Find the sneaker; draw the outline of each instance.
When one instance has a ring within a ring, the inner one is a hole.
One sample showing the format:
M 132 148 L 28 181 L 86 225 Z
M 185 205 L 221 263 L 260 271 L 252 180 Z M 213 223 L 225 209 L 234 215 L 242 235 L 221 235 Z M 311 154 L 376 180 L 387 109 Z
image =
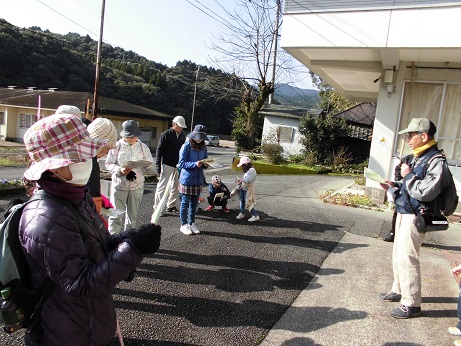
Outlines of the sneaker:
M 422 315 L 422 312 L 420 307 L 414 307 L 410 306 L 400 305 L 400 307 L 398 308 L 393 309 L 390 313 L 392 317 L 400 319 L 405 319 L 415 317 Z
M 244 214 L 243 213 L 239 213 L 236 217 L 236 219 L 243 219 L 244 218 Z
M 454 343 L 455 346 L 461 346 L 461 340 L 455 340 Z
M 194 234 L 199 234 L 200 232 L 196 225 L 194 224 L 196 223 L 191 223 L 193 224 L 189 225 L 190 231 Z
M 388 292 L 390 293 L 380 293 L 379 296 L 380 299 L 387 302 L 399 302 L 401 299 L 401 295 L 393 292 Z
M 389 236 L 387 236 L 384 238 L 383 239 L 384 241 L 389 242 L 394 242 L 395 234 L 395 232 L 394 231 L 390 231 L 388 235 Z
M 223 207 L 222 210 L 224 213 L 229 213 L 229 209 L 227 207 Z
M 449 327 L 448 330 L 450 334 L 457 336 L 461 336 L 461 331 L 456 327 Z
M 179 213 L 179 211 L 176 206 L 172 206 L 174 207 L 167 208 L 166 211 L 168 212 Z
M 192 232 L 189 224 L 185 224 L 181 226 L 180 229 L 181 232 L 186 235 L 189 235 L 194 234 Z
M 215 208 L 211 205 L 210 205 L 204 210 L 207 211 L 211 211 Z
M 260 220 L 260 218 L 257 214 L 256 216 L 253 216 L 247 220 L 250 222 L 255 222 Z

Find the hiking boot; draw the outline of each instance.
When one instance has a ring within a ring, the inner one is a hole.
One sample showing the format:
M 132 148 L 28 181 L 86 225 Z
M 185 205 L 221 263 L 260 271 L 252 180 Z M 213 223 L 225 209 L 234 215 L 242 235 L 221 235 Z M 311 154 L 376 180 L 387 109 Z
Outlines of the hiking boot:
M 383 239 L 384 241 L 389 242 L 394 242 L 395 234 L 395 232 L 394 231 L 390 231 L 388 235 L 389 236 L 387 236 L 384 238 Z
M 224 213 L 229 213 L 229 209 L 227 207 L 223 207 L 222 210 Z
M 236 219 L 243 219 L 244 218 L 244 214 L 243 213 L 239 213 L 236 217 Z
M 390 293 L 380 293 L 379 296 L 380 299 L 387 302 L 399 302 L 401 299 L 401 295 L 393 292 L 388 292 Z
M 176 206 L 172 206 L 174 207 L 167 208 L 166 211 L 168 212 L 179 213 L 179 211 Z
M 215 208 L 211 205 L 210 205 L 204 210 L 207 211 L 211 211 Z
M 181 232 L 186 235 L 190 235 L 193 234 L 190 228 L 190 225 L 189 224 L 185 224 L 181 226 L 180 229 Z
M 193 224 L 189 225 L 190 231 L 194 234 L 199 234 L 200 232 L 196 225 L 194 224 L 196 223 L 191 223 Z
M 449 327 L 448 330 L 450 334 L 457 336 L 461 336 L 461 331 L 456 327 Z
M 390 313 L 392 317 L 400 319 L 405 319 L 415 317 L 422 315 L 422 312 L 420 307 L 414 307 L 402 305 L 401 304 L 399 308 L 392 309 Z
M 260 217 L 257 215 L 255 215 L 248 219 L 249 222 L 255 222 L 260 220 Z

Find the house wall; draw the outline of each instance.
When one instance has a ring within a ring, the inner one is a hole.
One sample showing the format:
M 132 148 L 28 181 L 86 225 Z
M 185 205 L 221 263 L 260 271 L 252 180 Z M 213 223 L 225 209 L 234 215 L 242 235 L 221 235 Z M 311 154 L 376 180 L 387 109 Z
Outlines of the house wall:
M 293 135 L 291 143 L 281 142 L 280 144 L 284 150 L 284 156 L 288 156 L 300 153 L 303 147 L 299 141 L 301 136 L 298 130 L 299 122 L 299 118 L 286 118 L 266 115 L 264 121 L 262 138 L 263 143 L 267 143 L 273 139 L 275 140 L 274 134 L 278 126 L 282 126 L 291 127 L 293 130 Z
M 399 163 L 399 157 L 394 154 L 401 152 L 402 148 L 397 147 L 398 129 L 400 118 L 406 115 L 401 114 L 401 110 L 403 87 L 405 81 L 412 81 L 440 82 L 461 83 L 461 70 L 452 69 L 446 70 L 438 68 L 432 69 L 417 69 L 414 71 L 411 67 L 413 62 L 401 62 L 396 77 L 395 91 L 390 98 L 382 82 L 379 92 L 373 133 L 370 154 L 369 168 L 378 173 L 386 179 L 393 180 L 394 167 Z M 461 166 L 456 164 L 450 166 L 459 195 L 461 195 Z M 378 183 L 368 180 L 367 187 L 380 188 Z M 404 145 L 409 146 L 406 142 Z
M 119 134 L 122 129 L 122 123 L 127 120 L 130 119 L 136 120 L 139 124 L 140 129 L 143 133 L 141 140 L 148 145 L 151 151 L 155 151 L 157 146 L 159 135 L 168 128 L 170 121 L 158 119 L 147 119 L 135 117 L 130 118 L 104 114 L 104 117 L 107 118 L 113 122 L 117 130 L 118 138 L 120 138 Z M 20 128 L 20 114 L 37 115 L 37 108 L 23 107 L 0 105 L 0 112 L 5 112 L 5 124 L 0 126 L 0 137 L 10 141 L 23 143 L 23 137 L 28 128 L 26 127 Z M 55 113 L 55 109 L 41 109 L 40 113 L 41 117 L 49 116 Z
M 399 9 L 392 8 L 380 10 L 371 9 L 367 11 L 360 5 L 361 11 L 351 9 L 350 12 L 309 12 L 310 5 L 306 4 L 305 11 L 301 13 L 290 13 L 283 18 L 283 33 L 280 44 L 285 48 L 296 47 L 328 47 L 334 49 L 334 47 L 360 47 L 364 48 L 371 47 L 459 47 L 459 38 L 457 34 L 449 35 L 445 34 L 459 32 L 460 26 L 459 19 L 461 15 L 461 2 L 452 2 L 459 6 L 407 8 Z M 329 9 L 336 9 L 335 4 L 331 4 Z M 378 55 L 376 60 L 381 61 Z M 359 57 L 361 52 L 356 52 Z M 317 33 L 321 30 L 321 36 Z M 336 1 L 332 3 L 340 3 Z
M 358 4 L 357 0 L 348 1 L 328 0 L 286 0 L 284 10 L 287 12 L 304 12 L 307 10 L 314 12 L 318 11 L 333 10 L 350 10 L 357 9 L 360 5 L 360 9 L 393 8 L 400 8 L 408 6 L 442 6 L 448 3 L 456 3 L 461 1 L 433 0 L 361 0 L 359 4 Z

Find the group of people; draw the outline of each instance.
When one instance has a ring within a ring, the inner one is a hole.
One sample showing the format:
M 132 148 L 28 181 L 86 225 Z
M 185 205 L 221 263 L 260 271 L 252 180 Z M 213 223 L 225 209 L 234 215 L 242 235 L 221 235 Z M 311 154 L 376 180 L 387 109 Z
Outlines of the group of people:
M 155 196 L 154 211 L 159 207 L 161 199 L 165 193 L 169 193 L 166 208 L 167 212 L 178 212 L 176 202 L 179 196 L 180 201 L 179 214 L 180 224 L 180 232 L 186 235 L 200 234 L 200 230 L 196 224 L 195 219 L 199 201 L 203 187 L 206 183 L 204 170 L 208 168 L 208 152 L 205 142 L 207 138 L 207 128 L 203 125 L 199 124 L 185 137 L 182 131 L 186 127 L 184 117 L 178 116 L 173 119 L 172 127 L 161 134 L 156 151 L 156 166 L 159 177 Z M 256 178 L 256 171 L 251 165 L 249 158 L 243 156 L 238 166 L 242 168 L 245 174 L 238 182 L 240 194 L 240 212 L 237 218 L 242 219 L 246 205 L 253 216 L 249 219 L 250 223 L 260 219 L 255 209 L 254 188 L 254 182 Z M 211 211 L 216 206 L 221 206 L 224 212 L 228 213 L 227 203 L 231 195 L 229 189 L 216 174 L 209 185 L 209 194 L 208 198 L 209 206 L 204 210 Z M 175 180 L 170 191 L 165 190 L 171 177 Z M 251 192 L 247 198 L 247 190 Z
M 144 256 L 155 253 L 159 249 L 161 240 L 161 226 L 151 223 L 136 225 L 137 212 L 144 192 L 144 169 L 151 169 L 156 164 L 159 179 L 154 204 L 156 209 L 164 193 L 169 193 L 167 211 L 177 212 L 176 199 L 180 199 L 179 214 L 182 234 L 195 234 L 200 232 L 195 224 L 195 215 L 200 194 L 205 181 L 203 170 L 207 168 L 206 127 L 197 124 L 187 138 L 181 130 L 186 127 L 184 117 L 174 117 L 172 128 L 161 134 L 155 163 L 148 147 L 139 139 L 141 132 L 136 121 L 128 120 L 123 123 L 119 141 L 114 124 L 109 119 L 97 118 L 91 122 L 82 117 L 78 107 L 63 105 L 55 113 L 36 122 L 25 133 L 24 140 L 30 163 L 24 174 L 31 195 L 35 195 L 23 209 L 19 227 L 19 235 L 26 261 L 31 270 L 30 284 L 37 289 L 47 280 L 51 280 L 52 290 L 38 313 L 43 317 L 31 332 L 25 334 L 25 345 L 60 345 L 64 344 L 101 345 L 107 344 L 113 339 L 117 326 L 115 309 L 111 291 L 121 280 L 130 281 Z M 251 205 L 254 210 L 254 181 L 257 175 L 248 158 L 242 158 L 239 164 L 248 176 L 239 180 L 240 196 L 252 195 Z M 106 168 L 111 172 L 112 184 L 110 201 L 101 192 L 99 158 L 106 155 Z M 226 198 L 209 200 L 211 206 L 221 204 L 226 213 L 226 201 L 231 195 L 218 176 L 214 176 L 210 185 L 211 192 L 224 191 Z M 101 208 L 110 206 L 126 212 L 124 226 L 119 216 L 110 216 L 107 222 L 101 215 Z M 171 191 L 164 190 L 170 177 L 176 181 Z M 241 216 L 246 205 L 241 202 Z M 258 215 L 253 211 L 252 221 Z M 141 160 L 145 165 L 136 165 Z
M 141 133 L 135 120 L 124 121 L 118 142 L 114 125 L 108 119 L 98 118 L 87 126 L 83 123 L 78 110 L 65 105 L 53 115 L 42 119 L 31 126 L 24 135 L 24 141 L 31 163 L 24 174 L 25 179 L 34 183 L 35 193 L 44 193 L 43 198 L 33 200 L 25 206 L 20 223 L 20 239 L 27 262 L 32 270 L 31 282 L 38 287 L 48 276 L 56 287 L 44 304 L 41 314 L 48 317 L 41 320 L 36 331 L 26 334 L 26 345 L 93 344 L 107 344 L 113 338 L 116 327 L 116 315 L 111 291 L 121 280 L 130 280 L 143 257 L 158 251 L 161 239 L 161 226 L 152 223 L 136 226 L 137 211 L 143 194 L 144 178 L 142 167 L 130 166 L 130 162 L 141 160 L 154 164 L 154 160 L 147 146 L 138 139 Z M 383 189 L 397 188 L 395 201 L 396 211 L 393 251 L 392 255 L 394 279 L 391 290 L 378 296 L 385 302 L 400 302 L 400 306 L 390 311 L 392 317 L 404 319 L 422 315 L 421 279 L 419 253 L 426 231 L 414 222 L 421 210 L 433 210 L 440 195 L 451 176 L 446 160 L 442 158 L 428 159 L 440 152 L 434 137 L 437 127 L 426 118 L 414 118 L 400 134 L 404 134 L 413 154 L 399 164 L 399 175 L 395 181 L 386 180 L 382 185 Z M 188 235 L 200 233 L 195 221 L 198 202 L 205 182 L 204 169 L 208 169 L 205 126 L 197 125 L 186 137 L 181 129 L 186 128 L 184 118 L 175 117 L 171 128 L 160 135 L 155 165 L 159 176 L 154 208 L 159 208 L 163 194 L 168 193 L 167 211 L 177 212 L 176 201 L 180 200 L 179 215 L 181 232 Z M 228 213 L 227 202 L 235 193 L 240 196 L 238 220 L 244 218 L 245 208 L 251 212 L 250 222 L 260 220 L 255 208 L 255 195 L 254 184 L 257 174 L 248 157 L 241 157 L 237 166 L 242 168 L 244 175 L 236 180 L 237 185 L 231 192 L 218 175 L 213 176 L 209 185 L 208 212 L 219 206 Z M 111 203 L 118 209 L 127 210 L 123 229 L 119 217 L 109 217 L 108 231 L 99 212 L 104 202 L 100 192 L 98 158 L 107 154 L 106 166 L 112 175 Z M 456 327 L 449 327 L 449 333 L 461 335 L 461 297 L 457 314 L 460 320 Z M 177 181 L 170 191 L 165 190 L 169 179 Z M 461 272 L 461 265 L 451 270 L 455 276 Z M 55 198 L 46 198 L 47 193 Z

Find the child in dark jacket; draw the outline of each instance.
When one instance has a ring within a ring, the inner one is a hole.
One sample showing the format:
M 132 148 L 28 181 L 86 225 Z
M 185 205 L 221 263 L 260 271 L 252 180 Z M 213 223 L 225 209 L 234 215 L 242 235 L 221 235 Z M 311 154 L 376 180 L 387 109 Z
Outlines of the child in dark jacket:
M 209 211 L 213 210 L 215 206 L 222 206 L 222 210 L 226 213 L 230 212 L 227 207 L 227 203 L 230 197 L 230 192 L 226 185 L 223 183 L 218 175 L 212 176 L 212 181 L 209 185 L 209 189 L 210 195 L 207 197 L 209 205 L 204 211 Z

